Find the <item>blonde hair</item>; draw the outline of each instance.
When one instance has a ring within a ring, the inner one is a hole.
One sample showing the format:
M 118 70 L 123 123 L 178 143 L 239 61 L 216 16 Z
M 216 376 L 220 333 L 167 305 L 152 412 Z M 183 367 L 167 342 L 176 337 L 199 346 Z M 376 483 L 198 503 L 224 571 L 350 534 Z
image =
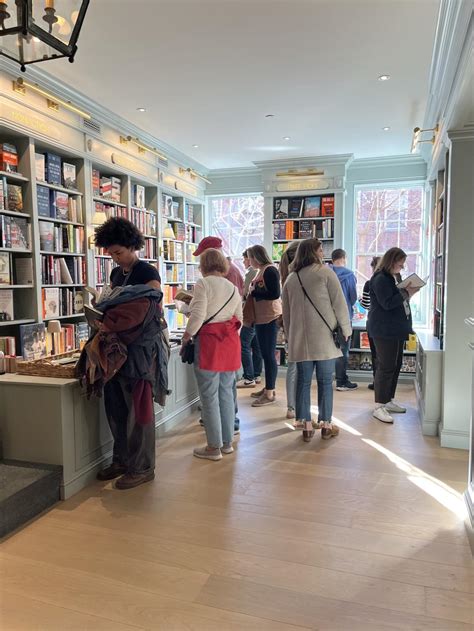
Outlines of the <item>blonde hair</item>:
M 306 267 L 315 264 L 323 264 L 318 252 L 322 245 L 318 238 L 310 238 L 300 242 L 292 267 L 293 272 L 297 272 Z
M 289 276 L 291 270 L 290 267 L 296 255 L 297 250 L 299 246 L 299 242 L 295 241 L 290 243 L 288 247 L 284 252 L 281 258 L 279 269 L 281 280 L 282 285 L 284 285 L 288 276 Z
M 227 259 L 221 251 L 213 248 L 207 248 L 200 256 L 200 270 L 203 275 L 207 275 L 218 272 L 224 276 L 229 272 L 229 263 Z

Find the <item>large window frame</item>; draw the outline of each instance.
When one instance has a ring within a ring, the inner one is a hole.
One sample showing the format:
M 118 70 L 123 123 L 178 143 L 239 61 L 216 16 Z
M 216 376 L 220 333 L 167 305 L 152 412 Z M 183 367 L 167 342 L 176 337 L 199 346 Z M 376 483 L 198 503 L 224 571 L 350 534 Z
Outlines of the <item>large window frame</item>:
M 420 188 L 422 201 L 421 220 L 420 250 L 416 252 L 406 249 L 407 254 L 417 254 L 419 258 L 419 264 L 418 269 L 409 270 L 410 273 L 415 271 L 423 278 L 431 274 L 430 235 L 429 222 L 430 216 L 429 197 L 426 190 L 426 182 L 422 180 L 382 182 L 358 184 L 354 185 L 353 212 L 354 220 L 353 243 L 353 268 L 360 284 L 359 276 L 361 275 L 356 268 L 358 256 L 364 254 L 358 252 L 358 215 L 357 211 L 358 207 L 359 194 L 364 191 L 401 190 L 416 188 Z M 432 283 L 431 275 L 428 283 L 413 300 L 414 326 L 421 328 L 429 326 L 431 316 L 430 301 L 432 290 L 431 283 Z M 394 235 L 409 228 L 409 223 L 406 215 L 399 220 L 394 221 Z M 384 220 L 390 220 L 386 215 L 388 210 L 384 209 Z M 403 210 L 399 203 L 398 209 L 399 215 Z M 377 255 L 383 254 L 377 251 Z

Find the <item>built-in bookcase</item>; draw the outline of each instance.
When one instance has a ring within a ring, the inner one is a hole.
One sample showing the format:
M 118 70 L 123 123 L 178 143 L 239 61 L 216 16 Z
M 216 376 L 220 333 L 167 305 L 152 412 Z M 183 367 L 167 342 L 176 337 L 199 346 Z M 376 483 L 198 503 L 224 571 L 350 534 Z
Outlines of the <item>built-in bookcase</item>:
M 448 175 L 449 154 L 446 154 L 445 169 L 438 172 L 435 187 L 435 202 L 433 206 L 433 223 L 434 228 L 433 243 L 434 290 L 433 310 L 433 332 L 435 337 L 439 339 L 440 347 L 442 351 L 444 343 L 445 275 L 446 241 L 445 236 L 446 220 L 446 185 L 449 180 Z

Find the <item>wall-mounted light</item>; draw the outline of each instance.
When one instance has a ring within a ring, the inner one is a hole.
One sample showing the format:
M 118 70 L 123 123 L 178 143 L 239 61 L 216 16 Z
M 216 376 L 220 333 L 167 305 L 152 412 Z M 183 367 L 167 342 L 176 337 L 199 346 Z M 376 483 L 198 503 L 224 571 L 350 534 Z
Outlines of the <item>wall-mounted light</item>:
M 37 85 L 24 80 L 23 78 L 19 78 L 13 82 L 13 90 L 18 93 L 24 95 L 26 94 L 26 87 L 45 97 L 47 101 L 48 108 L 58 112 L 59 105 L 73 112 L 78 114 L 84 118 L 89 120 L 92 118 L 90 114 L 72 104 L 70 101 L 65 101 L 53 94 Z
M 141 152 L 148 152 L 153 154 L 157 156 L 161 159 L 167 161 L 167 157 L 162 154 L 155 149 L 143 144 L 138 138 L 134 138 L 131 136 L 127 136 L 126 141 L 131 142 L 136 145 Z
M 295 178 L 293 177 L 307 177 L 324 175 L 324 171 L 312 168 L 302 171 L 294 170 L 290 169 L 284 172 L 277 172 L 276 175 L 278 177 Z
M 191 168 L 179 167 L 179 171 L 180 175 L 187 173 L 190 175 L 191 179 L 194 179 L 199 178 L 205 182 L 209 184 L 212 184 L 212 182 L 204 176 L 200 174 Z
M 424 129 L 417 127 L 414 128 L 411 146 L 411 153 L 415 153 L 417 149 L 419 144 L 424 143 L 428 143 L 435 144 L 436 136 L 439 130 L 439 125 L 437 124 L 434 128 Z M 420 139 L 421 134 L 426 132 L 433 132 L 431 138 L 427 139 Z

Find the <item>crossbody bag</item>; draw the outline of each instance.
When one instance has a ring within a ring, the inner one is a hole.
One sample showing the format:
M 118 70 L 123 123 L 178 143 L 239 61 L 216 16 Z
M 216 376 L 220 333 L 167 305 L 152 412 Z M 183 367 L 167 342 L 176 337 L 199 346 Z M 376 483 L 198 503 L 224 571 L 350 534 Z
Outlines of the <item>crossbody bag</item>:
M 340 349 L 345 342 L 345 338 L 343 334 L 342 330 L 339 324 L 336 324 L 336 328 L 332 328 L 311 299 L 302 283 L 299 273 L 297 272 L 296 274 L 305 297 L 308 299 L 310 303 L 323 321 L 330 331 L 336 348 Z
M 194 341 L 190 341 L 182 348 L 181 355 L 181 359 L 183 363 L 193 364 L 195 357 L 195 345 Z M 199 330 L 194 337 L 195 339 L 203 327 L 211 322 L 229 303 L 233 298 L 235 294 L 235 286 L 232 294 L 229 298 L 216 313 L 205 321 L 204 321 Z

